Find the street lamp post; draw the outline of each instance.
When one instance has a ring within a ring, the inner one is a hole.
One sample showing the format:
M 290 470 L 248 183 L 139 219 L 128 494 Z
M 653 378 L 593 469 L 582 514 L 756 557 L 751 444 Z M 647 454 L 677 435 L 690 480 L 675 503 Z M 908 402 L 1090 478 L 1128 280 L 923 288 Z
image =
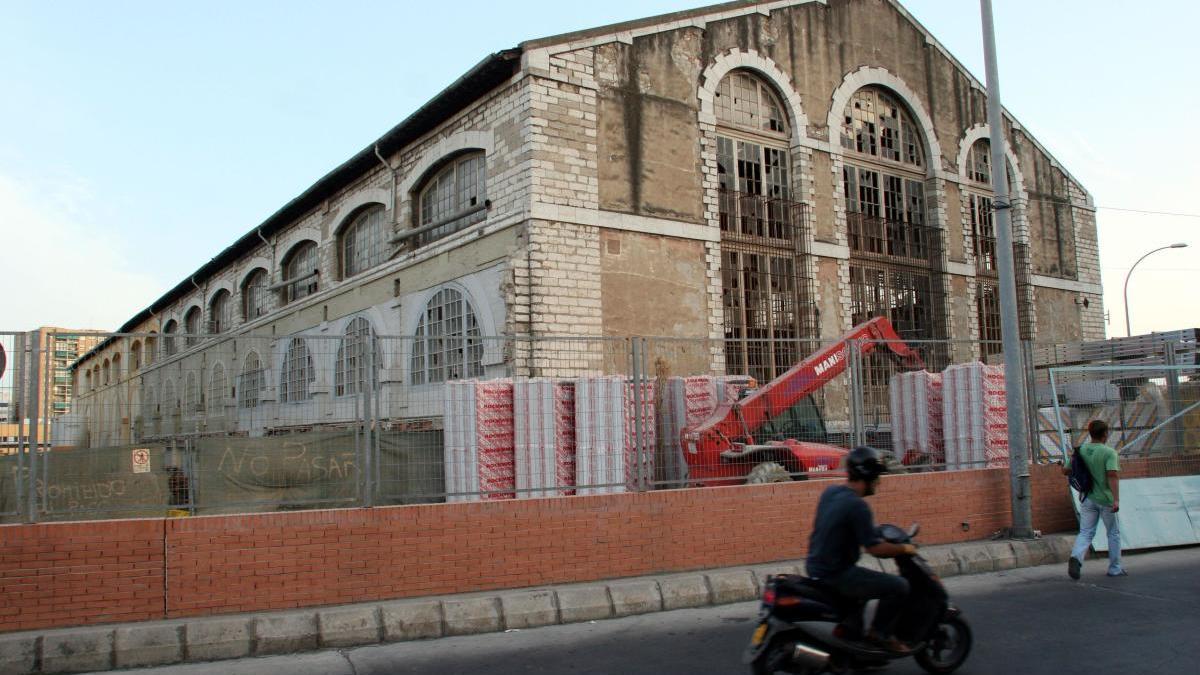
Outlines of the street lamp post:
M 1127 335 L 1132 337 L 1128 298 L 1128 285 L 1131 274 L 1138 264 L 1151 255 L 1157 252 L 1169 249 L 1180 249 L 1188 247 L 1188 243 L 1176 243 L 1171 245 L 1158 248 L 1147 253 L 1137 260 L 1127 273 L 1124 285 L 1124 303 L 1127 333 Z

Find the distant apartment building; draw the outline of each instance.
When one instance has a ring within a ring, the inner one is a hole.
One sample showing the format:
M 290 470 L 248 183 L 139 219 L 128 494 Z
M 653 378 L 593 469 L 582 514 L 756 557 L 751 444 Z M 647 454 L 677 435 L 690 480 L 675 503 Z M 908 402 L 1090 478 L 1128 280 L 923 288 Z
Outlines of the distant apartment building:
M 15 422 L 20 419 L 27 418 L 37 409 L 41 415 L 53 418 L 70 412 L 73 393 L 71 366 L 74 362 L 93 348 L 105 337 L 96 331 L 46 326 L 15 336 L 13 353 L 8 356 L 9 366 L 12 370 L 12 389 L 6 392 L 8 396 L 6 421 Z

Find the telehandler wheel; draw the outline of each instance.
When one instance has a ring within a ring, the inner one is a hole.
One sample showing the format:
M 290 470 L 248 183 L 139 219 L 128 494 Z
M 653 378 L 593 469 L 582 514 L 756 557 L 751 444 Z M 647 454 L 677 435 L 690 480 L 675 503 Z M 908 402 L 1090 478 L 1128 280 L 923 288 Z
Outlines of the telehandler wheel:
M 762 462 L 754 467 L 747 476 L 746 484 L 760 484 L 784 482 L 790 482 L 792 478 L 786 468 L 777 462 Z

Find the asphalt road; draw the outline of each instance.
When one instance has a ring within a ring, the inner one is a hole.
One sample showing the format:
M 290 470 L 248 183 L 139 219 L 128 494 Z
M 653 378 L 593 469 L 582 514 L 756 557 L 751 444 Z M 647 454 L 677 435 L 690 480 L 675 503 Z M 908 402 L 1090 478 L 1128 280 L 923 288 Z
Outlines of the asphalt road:
M 1085 566 L 1083 579 L 1076 583 L 1067 577 L 1065 564 L 948 579 L 949 590 L 975 630 L 975 649 L 960 673 L 974 675 L 1023 673 L 1065 675 L 1200 673 L 1200 547 L 1127 556 L 1128 578 L 1105 578 L 1103 562 L 1095 560 Z M 133 672 L 172 675 L 208 673 L 392 675 L 402 673 L 486 673 L 490 675 L 526 673 L 616 674 L 653 673 L 723 674 L 748 672 L 738 660 L 754 624 L 756 603 L 741 604 L 653 614 L 608 621 L 302 655 L 153 669 Z M 886 672 L 898 674 L 923 673 L 911 659 L 894 663 Z

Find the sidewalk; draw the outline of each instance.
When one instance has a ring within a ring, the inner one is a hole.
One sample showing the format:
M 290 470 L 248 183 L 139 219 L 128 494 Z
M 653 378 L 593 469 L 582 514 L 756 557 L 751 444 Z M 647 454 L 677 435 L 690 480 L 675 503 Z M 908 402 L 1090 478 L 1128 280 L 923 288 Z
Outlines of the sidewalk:
M 679 574 L 619 579 L 604 582 L 272 612 L 0 634 L 0 673 L 17 675 L 85 672 L 296 653 L 309 651 L 590 621 L 661 611 L 755 600 L 767 575 L 802 572 L 802 560 L 777 563 Z M 920 552 L 943 577 L 1065 562 L 1075 535 L 1052 535 L 1041 539 L 1025 541 L 998 540 L 925 547 Z M 861 564 L 886 570 L 894 563 L 864 556 Z

